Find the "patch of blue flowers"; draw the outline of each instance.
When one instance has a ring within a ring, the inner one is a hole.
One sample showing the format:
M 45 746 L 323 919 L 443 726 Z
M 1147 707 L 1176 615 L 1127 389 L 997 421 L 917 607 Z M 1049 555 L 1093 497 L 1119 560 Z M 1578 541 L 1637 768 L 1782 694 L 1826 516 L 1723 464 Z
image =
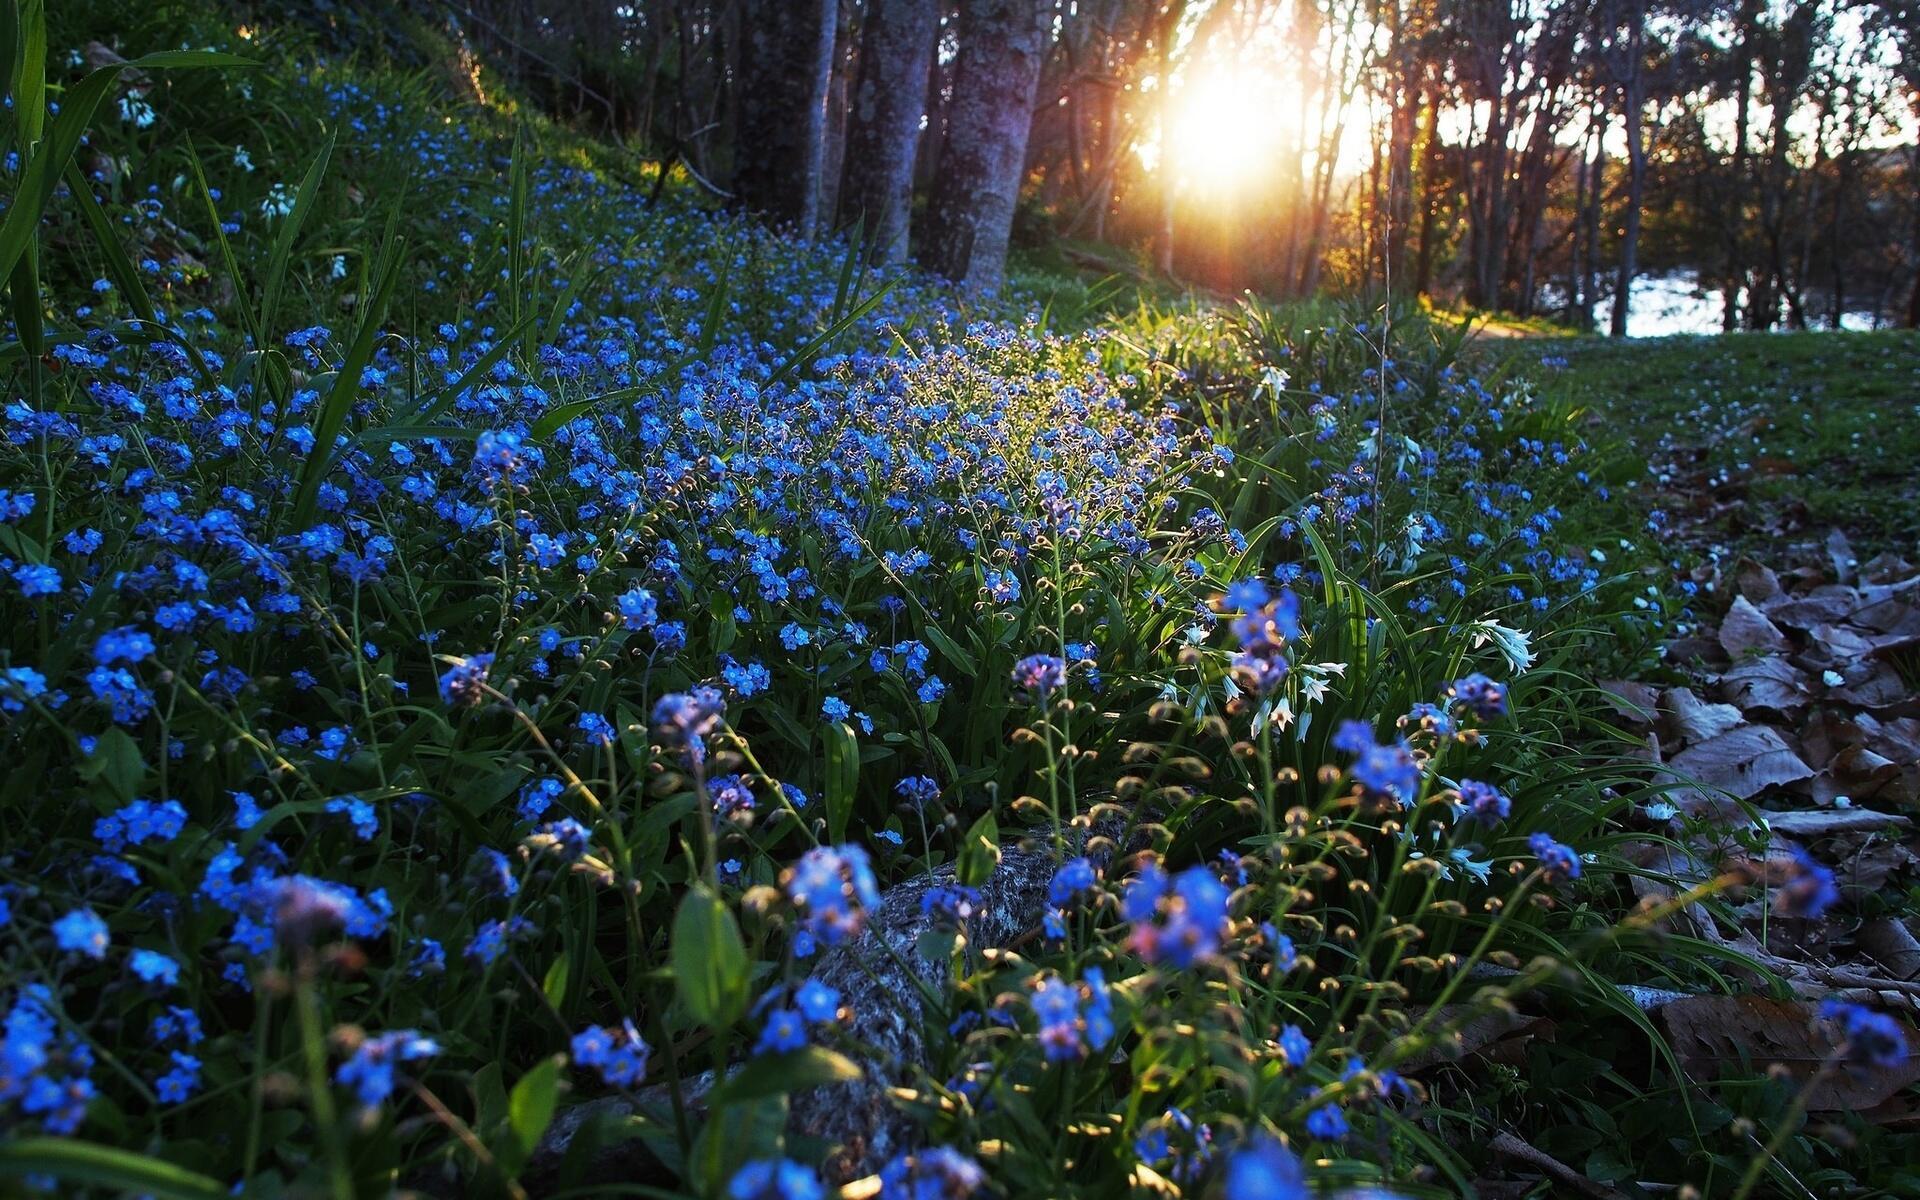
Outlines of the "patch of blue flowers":
M 1269 423 L 1217 420 L 1208 391 L 1167 390 L 1151 339 L 1043 334 L 1012 312 L 980 312 L 907 275 L 810 357 L 798 355 L 839 313 L 845 247 L 800 245 L 558 154 L 527 173 L 529 270 L 512 278 L 504 139 L 492 122 L 319 67 L 273 86 L 341 130 L 350 150 L 320 203 L 337 226 L 403 179 L 418 249 L 403 267 L 416 305 L 363 351 L 334 305 L 361 296 L 351 269 L 316 268 L 302 325 L 249 326 L 188 264 L 151 271 L 167 336 L 142 336 L 115 284 L 80 288 L 39 397 L 10 396 L 0 416 L 0 727 L 8 840 L 0 855 L 0 1120 L 25 1132 L 149 1146 L 243 1193 L 415 1172 L 492 1185 L 523 1173 L 555 1111 L 603 1093 L 635 1097 L 668 1184 L 745 1199 L 826 1195 L 814 1149 L 784 1135 L 783 1067 L 795 1080 L 872 1070 L 819 963 L 858 949 L 888 886 L 956 860 L 961 877 L 924 892 L 945 986 L 925 1004 L 931 1056 L 900 1089 L 921 1141 L 868 1166 L 883 1196 L 1059 1193 L 1064 1184 L 1224 1186 L 1229 1196 L 1306 1195 L 1310 1156 L 1391 1182 L 1416 1164 L 1378 1151 L 1422 1094 L 1397 1068 L 1439 1037 L 1471 967 L 1513 956 L 1500 929 L 1558 921 L 1602 807 L 1534 742 L 1556 703 L 1527 673 L 1564 627 L 1605 611 L 1609 583 L 1548 502 L 1586 454 L 1569 427 L 1449 370 L 1428 390 L 1389 368 L 1389 437 L 1373 391 L 1272 390 Z M 988 957 L 972 943 L 999 840 L 1044 849 L 1058 865 L 1029 939 Z M 292 214 L 249 155 L 212 171 L 224 236 L 260 249 Z M 158 187 L 113 211 L 132 236 L 206 216 Z M 706 1065 L 733 1074 L 704 1115 L 686 1085 Z M 1887 1057 L 1885 1030 L 1841 1012 L 1862 1058 Z M 145 125 L 101 136 L 146 147 Z

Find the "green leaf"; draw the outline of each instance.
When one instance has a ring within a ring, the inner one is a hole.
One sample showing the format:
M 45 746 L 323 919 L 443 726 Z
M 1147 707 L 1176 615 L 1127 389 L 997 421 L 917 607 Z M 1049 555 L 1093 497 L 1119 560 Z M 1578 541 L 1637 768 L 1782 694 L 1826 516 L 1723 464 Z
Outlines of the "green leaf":
M 564 954 L 555 958 L 545 975 L 542 986 L 542 991 L 548 1002 L 558 1011 L 563 1007 L 567 995 L 570 972 L 570 959 Z
M 721 317 L 724 312 L 731 285 L 732 258 L 728 253 L 723 259 L 703 318 L 695 354 L 695 359 L 704 359 L 709 355 L 717 342 Z
M 429 394 L 417 410 L 403 419 L 401 428 L 427 426 L 451 409 L 461 396 L 487 375 L 512 350 L 514 342 L 525 327 L 524 322 L 508 330 L 452 384 Z M 382 428 L 363 431 L 359 440 L 376 440 L 386 432 Z M 477 437 L 477 430 L 467 435 Z M 449 430 L 447 436 L 457 436 Z
M 684 898 L 673 921 L 670 956 L 679 998 L 694 1021 L 720 1029 L 732 1025 L 744 1012 L 748 998 L 750 966 L 737 921 L 725 902 L 703 884 L 698 884 Z
M 557 1054 L 544 1060 L 529 1071 L 514 1085 L 509 1098 L 509 1119 L 514 1145 L 510 1153 L 497 1155 L 508 1175 L 516 1175 L 535 1149 L 551 1123 L 556 1110 L 563 1058 Z
M 236 282 L 241 279 L 238 263 L 225 232 L 223 219 L 213 198 L 198 156 L 189 147 L 187 159 L 206 207 L 227 278 Z M 245 330 L 256 347 L 265 346 L 266 334 L 259 324 L 259 316 L 252 306 L 237 299 L 235 305 Z
M 18 41 L 9 45 L 5 63 L 0 68 L 9 72 L 10 94 L 14 101 L 19 146 L 24 150 L 30 149 L 41 137 L 46 116 L 45 89 L 47 46 L 44 0 L 29 0 L 19 7 L 11 29 Z
M 882 285 L 878 290 L 824 330 L 780 365 L 768 379 L 766 386 L 771 387 L 810 362 L 825 348 L 849 328 L 874 309 L 904 276 L 899 276 Z
M 958 668 L 964 675 L 975 676 L 979 675 L 979 665 L 975 656 L 965 650 L 938 626 L 929 622 L 922 627 L 921 633 L 925 640 Z
M 981 816 L 969 829 L 961 845 L 955 867 L 955 881 L 964 886 L 978 888 L 990 877 L 1001 861 L 1000 836 L 996 818 L 991 810 Z
M 15 1179 L 36 1174 L 49 1175 L 70 1183 L 177 1200 L 226 1200 L 228 1189 L 216 1180 L 155 1158 L 118 1148 L 65 1138 L 21 1138 L 0 1144 L 0 1176 Z
M 826 773 L 824 791 L 829 837 L 832 842 L 839 843 L 845 839 L 854 805 L 860 762 L 859 746 L 853 730 L 845 722 L 834 722 L 824 726 Z
M 850 1058 L 824 1047 L 810 1045 L 798 1050 L 752 1058 L 714 1094 L 713 1106 L 717 1107 L 785 1094 L 810 1088 L 858 1081 L 864 1073 Z
M 700 1195 L 718 1195 L 723 1185 L 743 1164 L 754 1159 L 780 1156 L 789 1107 L 783 1096 L 772 1096 L 716 1108 L 694 1141 L 688 1164 L 695 1192 Z
M 81 764 L 80 773 L 84 778 L 102 781 L 122 803 L 131 801 L 140 789 L 146 770 L 138 744 L 126 731 L 116 726 L 100 736 L 93 753 Z

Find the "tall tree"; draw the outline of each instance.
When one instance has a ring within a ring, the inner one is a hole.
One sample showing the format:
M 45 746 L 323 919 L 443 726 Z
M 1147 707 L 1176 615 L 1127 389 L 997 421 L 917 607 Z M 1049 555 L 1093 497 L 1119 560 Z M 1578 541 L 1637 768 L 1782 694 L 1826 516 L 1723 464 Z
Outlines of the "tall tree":
M 966 0 L 962 7 L 952 98 L 946 112 L 946 135 L 927 210 L 921 262 L 931 270 L 977 291 L 996 291 L 1003 279 L 1014 213 L 1023 179 L 1034 96 L 1047 49 L 1054 6 L 1052 0 Z
M 903 260 L 907 254 L 915 158 L 926 113 L 926 98 L 941 10 L 940 0 L 870 0 L 861 40 L 858 81 L 851 96 L 844 167 L 839 196 L 839 221 L 845 226 L 864 219 L 876 261 L 889 264 Z
M 802 237 L 812 237 L 818 229 L 827 133 L 827 102 L 832 69 L 838 5 L 832 0 L 745 0 L 741 25 L 733 186 L 741 204 L 774 220 L 794 225 Z
M 1611 56 L 1619 89 L 1628 164 L 1627 191 L 1622 219 L 1618 269 L 1610 325 L 1612 337 L 1626 336 L 1632 284 L 1638 273 L 1638 254 L 1647 170 L 1647 148 L 1643 128 L 1643 111 L 1646 101 L 1645 39 L 1647 10 L 1646 0 L 1623 0 L 1618 16 L 1621 27 L 1615 28 L 1616 53 Z

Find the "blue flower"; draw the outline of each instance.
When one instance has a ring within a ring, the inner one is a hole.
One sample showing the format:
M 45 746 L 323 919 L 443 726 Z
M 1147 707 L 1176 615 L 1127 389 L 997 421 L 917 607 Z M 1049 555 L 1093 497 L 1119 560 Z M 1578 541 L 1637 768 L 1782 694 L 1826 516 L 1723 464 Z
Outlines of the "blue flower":
M 1857 1004 L 1830 999 L 1822 1003 L 1819 1018 L 1839 1024 L 1843 1034 L 1842 1053 L 1848 1062 L 1871 1068 L 1891 1068 L 1905 1063 L 1909 1053 L 1904 1031 L 1892 1018 L 1871 1011 Z
M 1469 779 L 1462 779 L 1458 786 L 1459 801 L 1470 818 L 1483 825 L 1491 826 L 1506 818 L 1510 812 L 1511 806 L 1509 798 L 1491 785 Z
M 367 842 L 377 835 L 379 827 L 378 819 L 372 804 L 358 797 L 352 796 L 337 796 L 326 801 L 325 812 L 347 816 L 354 829 L 357 839 Z
M 390 1096 L 396 1085 L 396 1064 L 438 1055 L 441 1051 L 438 1043 L 414 1030 L 398 1030 L 362 1041 L 346 1062 L 336 1070 L 335 1082 L 352 1089 L 359 1104 L 369 1108 L 377 1107 Z
M 815 1172 L 791 1159 L 768 1160 L 750 1161 L 735 1173 L 727 1183 L 727 1200 L 825 1200 L 826 1193 Z
M 1312 1055 L 1312 1043 L 1297 1024 L 1289 1024 L 1283 1029 L 1279 1042 L 1279 1047 L 1285 1061 L 1288 1066 L 1297 1068 L 1304 1065 Z
M 815 978 L 809 978 L 795 991 L 795 1004 L 808 1022 L 817 1023 L 837 1020 L 841 993 Z
M 494 657 L 491 653 L 482 653 L 463 659 L 456 659 L 439 680 L 439 689 L 443 702 L 455 707 L 478 705 L 485 697 L 484 689 Z
M 897 1156 L 882 1167 L 879 1200 L 968 1200 L 985 1186 L 985 1173 L 977 1163 L 949 1147 L 940 1146 L 924 1149 L 915 1154 Z
M 1309 1200 L 1310 1194 L 1304 1170 L 1297 1156 L 1278 1140 L 1266 1134 L 1260 1134 L 1228 1157 L 1224 1193 L 1226 1200 Z
M 1144 873 L 1129 890 L 1125 908 L 1134 925 L 1129 944 L 1149 962 L 1165 962 L 1182 970 L 1218 952 L 1228 919 L 1229 891 L 1208 867 L 1196 866 L 1183 871 L 1173 882 L 1170 897 L 1162 890 L 1150 897 L 1142 890 L 1150 886 L 1164 888 L 1163 875 L 1154 880 Z
M 1075 899 L 1097 886 L 1098 875 L 1090 860 L 1083 856 L 1064 862 L 1049 882 L 1048 902 L 1056 908 L 1064 908 Z
M 140 948 L 132 951 L 129 961 L 129 967 L 137 977 L 147 983 L 168 986 L 176 985 L 179 981 L 180 965 L 175 959 L 156 951 Z
M 624 628 L 635 631 L 649 629 L 658 622 L 658 608 L 654 597 L 647 589 L 636 587 L 618 597 L 616 602 Z
M 1539 861 L 1542 877 L 1548 884 L 1579 878 L 1581 874 L 1581 864 L 1578 854 L 1569 847 L 1556 841 L 1549 835 L 1543 832 L 1536 832 L 1529 839 L 1529 848 Z
M 1309 1114 L 1305 1122 L 1306 1131 L 1315 1138 L 1327 1141 L 1336 1141 L 1344 1139 L 1350 1131 L 1350 1127 L 1339 1107 L 1331 1103 L 1316 1109 Z
M 860 932 L 867 910 L 880 904 L 880 893 L 866 852 L 858 846 L 844 845 L 837 847 L 817 847 L 805 853 L 796 865 L 786 873 L 786 889 L 790 898 L 803 911 L 803 928 L 813 937 L 831 947 Z
M 896 783 L 894 791 L 917 809 L 939 798 L 941 790 L 939 784 L 932 778 L 922 775 L 903 777 Z
M 103 959 L 109 942 L 109 933 L 106 923 L 89 908 L 79 908 L 71 911 L 54 922 L 52 928 L 58 948 L 64 951 L 82 954 L 96 960 Z
M 1064 660 L 1055 655 L 1035 654 L 1019 660 L 1012 670 L 1012 680 L 1016 693 L 1031 704 L 1044 705 L 1050 695 L 1064 686 L 1066 668 Z
M 767 1015 L 754 1050 L 756 1054 L 777 1053 L 801 1049 L 808 1043 L 805 1020 L 799 1011 L 781 1006 Z
M 174 1065 L 170 1070 L 155 1080 L 155 1094 L 162 1103 L 178 1103 L 187 1099 L 199 1088 L 201 1080 L 201 1061 L 196 1057 L 180 1051 L 172 1051 L 169 1056 Z
M 1464 707 L 1481 721 L 1493 720 L 1507 712 L 1506 688 L 1483 674 L 1475 673 L 1454 681 L 1447 689 L 1445 695 L 1453 703 Z
M 1780 915 L 1816 919 L 1841 898 L 1832 872 L 1817 862 L 1803 849 L 1796 848 L 1786 880 L 1775 893 L 1774 907 Z

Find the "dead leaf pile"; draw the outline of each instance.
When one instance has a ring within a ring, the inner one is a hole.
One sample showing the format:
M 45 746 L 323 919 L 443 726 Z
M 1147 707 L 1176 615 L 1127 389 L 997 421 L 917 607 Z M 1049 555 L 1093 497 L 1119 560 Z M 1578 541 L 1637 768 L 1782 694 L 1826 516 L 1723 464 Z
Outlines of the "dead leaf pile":
M 1920 845 L 1913 817 L 1920 808 L 1920 569 L 1892 555 L 1858 563 L 1843 533 L 1828 537 L 1822 560 L 1780 573 L 1750 558 L 1695 573 L 1703 595 L 1726 597 L 1719 621 L 1669 645 L 1669 660 L 1685 668 L 1689 686 L 1657 687 L 1627 681 L 1605 684 L 1621 714 L 1645 736 L 1648 757 L 1682 781 L 1667 797 L 1677 811 L 1665 830 L 1680 844 L 1645 842 L 1631 857 L 1659 878 L 1635 881 L 1642 896 L 1658 898 L 1729 869 L 1756 881 L 1777 880 L 1800 850 L 1832 869 L 1844 901 L 1822 922 L 1770 919 L 1761 887 L 1732 908 L 1740 927 L 1729 929 L 1697 907 L 1684 915 L 1694 932 L 1747 955 L 1784 978 L 1803 996 L 1839 995 L 1920 1012 L 1920 938 L 1901 920 L 1884 917 L 1864 925 L 1853 915 L 1862 896 L 1907 886 L 1920 872 Z

